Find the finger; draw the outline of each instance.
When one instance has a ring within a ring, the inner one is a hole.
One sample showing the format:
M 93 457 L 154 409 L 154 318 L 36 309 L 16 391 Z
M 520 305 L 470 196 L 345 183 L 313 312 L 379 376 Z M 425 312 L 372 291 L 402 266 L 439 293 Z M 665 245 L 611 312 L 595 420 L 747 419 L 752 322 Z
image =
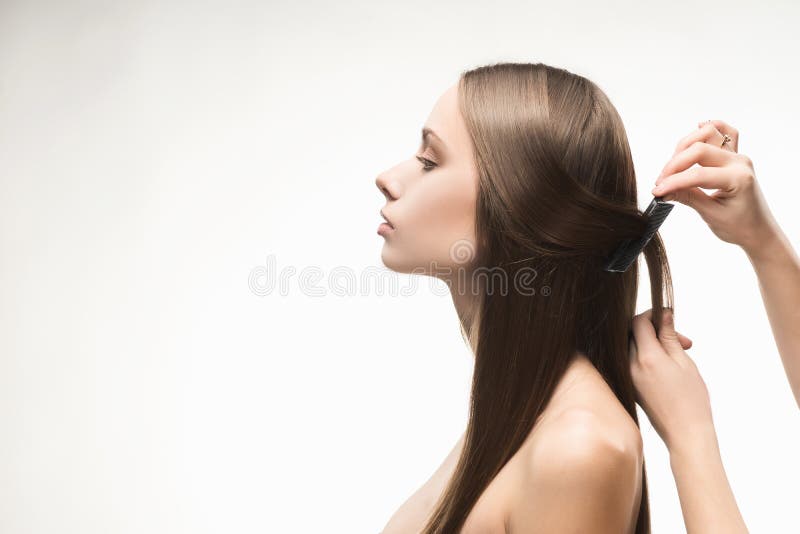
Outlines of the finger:
M 704 219 L 708 219 L 709 216 L 713 217 L 713 212 L 719 207 L 717 199 L 707 194 L 698 187 L 691 187 L 682 189 L 667 193 L 662 193 L 664 201 L 675 201 L 695 209 Z
M 671 308 L 664 308 L 662 315 L 662 325 L 659 331 L 658 337 L 667 354 L 677 363 L 683 365 L 689 365 L 691 360 L 685 352 L 683 345 L 675 328 L 674 313 Z
M 699 187 L 705 189 L 717 189 L 729 193 L 733 192 L 736 188 L 736 179 L 730 168 L 725 167 L 707 166 L 700 165 L 670 175 L 663 178 L 651 191 L 654 196 L 665 196 L 675 191 L 695 187 Z
M 629 341 L 630 370 L 632 382 L 634 387 L 634 394 L 635 402 L 641 406 L 643 406 L 643 400 L 640 394 L 640 383 L 644 380 L 643 375 L 643 370 L 639 362 L 637 349 L 635 341 L 632 337 Z
M 671 175 L 689 168 L 694 164 L 697 164 L 709 167 L 719 167 L 730 163 L 736 161 L 737 155 L 729 150 L 708 144 L 701 141 L 698 141 L 693 143 L 685 149 L 673 156 L 664 167 L 656 180 L 656 185 Z
M 644 360 L 648 360 L 660 354 L 664 354 L 664 349 L 659 340 L 652 322 L 652 308 L 641 314 L 634 316 L 632 326 L 634 340 L 637 348 L 636 361 L 641 363 Z
M 723 134 L 719 131 L 713 123 L 701 123 L 700 128 L 693 131 L 681 139 L 676 146 L 673 156 L 678 153 L 684 150 L 696 142 L 703 142 L 715 146 L 720 147 L 724 138 Z
M 630 360 L 630 370 L 634 393 L 634 399 L 636 403 L 642 406 L 643 401 L 640 394 L 640 384 L 643 380 L 642 375 L 643 370 L 639 364 L 635 351 L 635 344 L 632 340 L 630 343 L 633 347 L 632 356 Z
M 682 350 L 681 344 L 674 326 L 674 314 L 671 308 L 664 308 L 662 314 L 662 325 L 658 332 L 658 338 L 668 353 L 677 348 Z
M 719 120 L 711 120 L 705 122 L 711 122 L 721 133 L 729 135 L 731 138 L 731 142 L 728 144 L 734 152 L 738 152 L 738 146 L 739 134 L 738 130 L 733 127 L 727 123 L 723 121 Z
M 690 348 L 691 348 L 693 343 L 691 339 L 684 335 L 679 332 L 676 331 L 679 340 L 683 349 L 686 350 Z

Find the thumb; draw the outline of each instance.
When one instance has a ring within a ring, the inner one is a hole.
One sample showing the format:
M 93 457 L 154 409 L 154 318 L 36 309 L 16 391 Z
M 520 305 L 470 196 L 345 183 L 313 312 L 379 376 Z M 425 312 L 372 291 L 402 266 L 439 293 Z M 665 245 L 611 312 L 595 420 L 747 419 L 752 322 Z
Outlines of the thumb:
M 678 334 L 675 329 L 674 320 L 674 311 L 670 308 L 663 308 L 661 327 L 659 328 L 658 337 L 667 352 L 672 352 L 673 349 L 680 351 L 684 349 Z
M 691 339 L 684 335 L 679 332 L 676 331 L 678 337 L 681 343 L 682 349 L 686 350 L 692 347 L 693 343 Z

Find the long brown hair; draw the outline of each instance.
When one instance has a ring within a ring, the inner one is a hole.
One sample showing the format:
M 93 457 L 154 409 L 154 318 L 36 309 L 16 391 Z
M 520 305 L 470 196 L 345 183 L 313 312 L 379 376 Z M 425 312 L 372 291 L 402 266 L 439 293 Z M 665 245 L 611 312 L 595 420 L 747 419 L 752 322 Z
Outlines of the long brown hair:
M 529 434 L 577 350 L 583 352 L 595 366 L 638 426 L 638 421 L 629 364 L 629 338 L 638 290 L 638 261 L 623 273 L 604 271 L 603 262 L 621 240 L 642 235 L 647 220 L 638 208 L 635 172 L 625 129 L 615 108 L 597 84 L 572 72 L 540 63 L 498 63 L 464 71 L 459 79 L 459 105 L 474 145 L 479 184 L 475 224 L 477 247 L 473 267 L 485 268 L 503 267 L 506 280 L 523 280 L 521 269 L 535 276 L 534 294 L 514 288 L 508 291 L 489 290 L 488 283 L 482 286 L 474 321 L 462 325 L 462 333 L 475 341 L 475 361 L 465 442 L 457 466 L 423 532 L 427 534 L 458 532 L 484 489 L 519 448 Z M 671 279 L 663 242 L 656 233 L 643 251 L 649 272 L 654 324 L 660 325 L 664 298 L 673 307 Z M 641 502 L 635 532 L 650 532 L 646 477 L 643 465 Z

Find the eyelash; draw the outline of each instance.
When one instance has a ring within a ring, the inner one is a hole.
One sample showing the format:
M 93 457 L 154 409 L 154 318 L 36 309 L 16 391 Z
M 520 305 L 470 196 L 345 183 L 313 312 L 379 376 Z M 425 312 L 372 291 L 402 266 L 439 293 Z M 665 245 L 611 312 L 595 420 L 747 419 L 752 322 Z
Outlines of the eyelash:
M 432 161 L 427 159 L 420 156 L 416 156 L 416 159 L 423 163 L 423 171 L 427 172 L 432 170 L 436 165 L 437 164 Z

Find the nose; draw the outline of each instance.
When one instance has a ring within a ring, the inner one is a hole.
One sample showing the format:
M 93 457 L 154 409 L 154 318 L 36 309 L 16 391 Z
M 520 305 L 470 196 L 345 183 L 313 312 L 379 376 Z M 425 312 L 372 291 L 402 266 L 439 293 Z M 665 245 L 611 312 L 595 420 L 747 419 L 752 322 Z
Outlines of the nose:
M 379 174 L 375 181 L 376 185 L 379 189 L 384 195 L 387 200 L 392 200 L 396 198 L 396 196 L 392 194 L 386 172 Z

